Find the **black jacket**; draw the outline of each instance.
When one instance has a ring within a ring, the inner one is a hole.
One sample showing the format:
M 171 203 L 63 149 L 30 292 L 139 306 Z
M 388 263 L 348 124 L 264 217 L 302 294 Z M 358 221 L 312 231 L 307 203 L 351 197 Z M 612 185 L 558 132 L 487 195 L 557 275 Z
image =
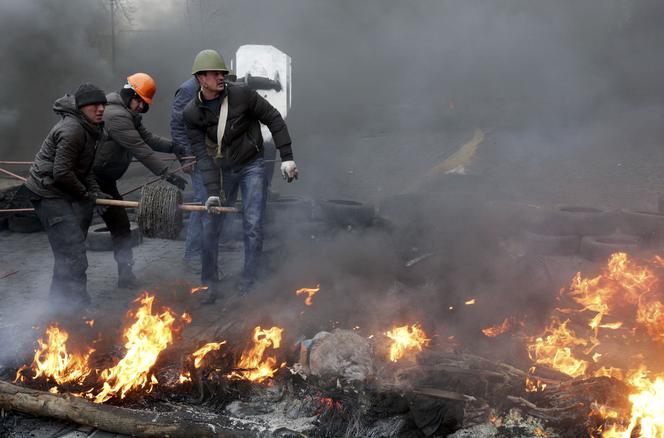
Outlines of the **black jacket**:
M 156 175 L 161 175 L 168 170 L 167 164 L 156 156 L 153 151 L 171 153 L 173 149 L 173 141 L 153 134 L 143 126 L 141 114 L 132 111 L 126 106 L 117 92 L 113 92 L 107 95 L 108 104 L 104 114 L 105 127 L 107 134 L 107 138 L 97 152 L 94 164 L 94 173 L 104 179 L 119 180 L 128 168 L 134 156 L 144 165 Z
M 271 132 L 276 146 L 279 150 L 282 161 L 292 160 L 291 140 L 286 124 L 277 110 L 255 91 L 249 88 L 227 83 L 222 96 L 228 96 L 228 115 L 222 141 L 222 152 L 224 157 L 219 164 L 222 167 L 240 166 L 248 163 L 263 155 L 263 141 L 261 133 L 260 123 L 265 124 Z M 200 92 L 196 97 L 188 103 L 183 112 L 187 133 L 207 190 L 211 196 L 220 193 L 221 188 L 219 167 L 213 161 L 215 149 L 206 147 L 206 136 L 211 145 L 217 143 L 217 128 L 219 116 L 202 102 Z
M 99 188 L 92 173 L 92 167 L 96 149 L 103 139 L 103 124 L 96 124 L 89 120 L 75 107 L 75 100 L 73 95 L 66 95 L 54 102 L 53 111 L 63 118 L 55 124 L 45 139 L 31 166 L 25 185 L 28 189 L 40 197 L 49 198 L 56 198 L 63 197 L 71 199 L 82 199 L 91 193 L 98 192 Z

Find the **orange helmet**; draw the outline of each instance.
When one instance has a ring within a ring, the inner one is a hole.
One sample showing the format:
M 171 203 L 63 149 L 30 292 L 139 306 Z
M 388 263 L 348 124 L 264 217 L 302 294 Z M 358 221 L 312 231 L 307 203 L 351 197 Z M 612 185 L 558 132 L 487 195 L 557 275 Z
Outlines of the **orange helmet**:
M 136 73 L 127 77 L 127 82 L 136 93 L 143 100 L 147 103 L 151 105 L 153 101 L 153 97 L 156 92 L 156 83 L 152 77 L 145 73 Z

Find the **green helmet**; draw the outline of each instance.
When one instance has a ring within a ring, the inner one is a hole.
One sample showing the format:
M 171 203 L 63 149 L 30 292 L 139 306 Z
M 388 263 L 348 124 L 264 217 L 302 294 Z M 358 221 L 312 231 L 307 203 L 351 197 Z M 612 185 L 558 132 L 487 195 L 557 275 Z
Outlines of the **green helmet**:
M 227 68 L 223 58 L 217 51 L 209 49 L 200 51 L 196 56 L 192 68 L 192 75 L 205 71 L 222 71 L 228 73 L 229 70 Z

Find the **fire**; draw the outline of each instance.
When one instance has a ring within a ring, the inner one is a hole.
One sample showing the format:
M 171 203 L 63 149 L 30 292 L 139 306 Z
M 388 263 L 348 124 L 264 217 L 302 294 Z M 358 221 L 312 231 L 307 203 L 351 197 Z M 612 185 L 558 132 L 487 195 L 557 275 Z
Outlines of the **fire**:
M 149 376 L 150 370 L 155 363 L 160 353 L 173 342 L 173 324 L 176 319 L 175 315 L 170 309 L 166 309 L 160 314 L 153 314 L 152 309 L 154 297 L 146 292 L 136 300 L 139 305 L 135 312 L 129 312 L 129 317 L 134 317 L 135 321 L 123 331 L 124 345 L 127 351 L 124 357 L 116 366 L 102 371 L 100 375 L 104 382 L 102 390 L 93 398 L 96 403 L 102 403 L 117 395 L 122 399 L 131 390 L 137 388 L 143 388 L 147 385 L 151 391 L 154 384 L 158 383 L 154 375 Z
M 501 324 L 483 329 L 482 328 L 482 333 L 488 337 L 495 337 L 507 332 L 517 325 L 522 323 L 518 322 L 515 318 L 511 317 L 505 319 Z
M 184 312 L 181 316 L 181 321 L 187 324 L 189 324 L 192 322 L 192 318 L 191 315 L 186 312 Z
M 92 320 L 86 320 L 85 322 L 88 326 L 92 328 L 94 325 L 94 323 L 95 321 L 91 319 Z
M 474 298 L 469 300 L 464 303 L 466 305 L 472 305 L 476 304 L 476 299 Z
M 206 291 L 208 290 L 208 286 L 202 285 L 204 286 L 200 286 L 191 288 L 190 293 L 193 294 L 194 294 L 201 291 Z
M 45 342 L 40 338 L 37 342 L 39 346 L 35 352 L 32 364 L 32 368 L 35 373 L 33 379 L 43 376 L 51 379 L 60 385 L 73 382 L 82 383 L 91 372 L 88 364 L 90 356 L 95 349 L 88 349 L 87 353 L 78 354 L 67 352 L 67 341 L 70 335 L 63 329 L 59 328 L 57 324 L 52 324 L 46 330 L 47 341 Z M 28 368 L 24 365 L 17 373 L 17 380 L 20 379 L 22 371 Z
M 588 362 L 574 357 L 572 348 L 579 346 L 585 346 L 589 343 L 584 339 L 577 337 L 574 331 L 568 328 L 569 319 L 561 323 L 557 318 L 553 318 L 552 323 L 545 330 L 543 335 L 534 339 L 534 342 L 528 346 L 528 352 L 530 357 L 535 363 L 546 365 L 574 377 L 583 376 L 588 366 Z
M 203 359 L 208 352 L 212 351 L 219 350 L 221 346 L 226 343 L 226 341 L 216 342 L 211 342 L 206 344 L 202 347 L 195 351 L 192 355 L 194 359 L 194 367 L 199 368 L 202 364 Z
M 272 377 L 279 367 L 275 367 L 276 363 L 276 357 L 270 355 L 264 360 L 265 351 L 269 348 L 278 349 L 280 346 L 283 329 L 275 326 L 267 330 L 262 330 L 258 325 L 253 332 L 253 339 L 254 345 L 250 348 L 242 353 L 241 358 L 237 366 L 238 371 L 231 373 L 230 377 L 240 378 L 252 381 L 261 382 Z
M 296 293 L 297 296 L 303 295 L 307 295 L 305 299 L 305 305 L 310 306 L 311 306 L 313 302 L 313 298 L 320 289 L 320 284 L 317 284 L 316 287 L 312 288 L 302 288 L 297 290 Z
M 181 384 L 189 382 L 193 381 L 192 380 L 191 375 L 189 371 L 185 371 L 179 375 L 179 383 Z
M 429 344 L 430 340 L 427 337 L 426 333 L 421 329 L 420 325 L 416 323 L 409 327 L 408 325 L 394 328 L 384 334 L 392 340 L 389 356 L 391 362 L 396 362 L 402 358 L 403 358 L 406 352 L 413 350 L 418 351 L 422 351 L 423 347 Z
M 664 437 L 664 373 L 651 372 L 644 364 L 635 370 L 617 367 L 611 361 L 611 356 L 599 351 L 605 341 L 637 344 L 647 342 L 664 343 L 664 308 L 662 283 L 651 266 L 645 263 L 638 263 L 622 252 L 611 255 L 606 267 L 595 278 L 585 278 L 579 273 L 573 278 L 568 295 L 577 306 L 556 311 L 571 317 L 578 315 L 587 318 L 584 325 L 579 326 L 578 334 L 569 328 L 570 318 L 561 323 L 555 315 L 542 335 L 532 339 L 527 351 L 534 362 L 544 364 L 575 377 L 607 376 L 625 381 L 632 389 L 629 396 L 631 407 L 628 424 L 627 416 L 608 407 L 600 406 L 593 409 L 594 413 L 607 421 L 611 425 L 601 433 L 604 438 L 628 438 L 636 434 L 641 437 Z M 658 268 L 664 267 L 664 259 L 656 257 L 651 262 Z M 621 330 L 619 336 L 610 335 L 609 331 Z

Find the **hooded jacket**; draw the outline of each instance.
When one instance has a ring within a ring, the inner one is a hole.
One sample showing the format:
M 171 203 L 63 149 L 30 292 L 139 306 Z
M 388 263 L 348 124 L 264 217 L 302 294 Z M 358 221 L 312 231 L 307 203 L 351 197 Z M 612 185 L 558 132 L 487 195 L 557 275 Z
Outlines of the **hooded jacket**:
M 143 126 L 141 114 L 130 110 L 125 104 L 118 92 L 112 92 L 107 95 L 108 104 L 104 114 L 104 119 L 107 138 L 97 152 L 94 164 L 94 171 L 97 176 L 105 179 L 118 180 L 124 175 L 134 156 L 156 175 L 162 175 L 167 171 L 168 165 L 157 157 L 154 152 L 172 153 L 174 144 L 171 140 L 152 134 Z
M 263 141 L 261 133 L 260 123 L 265 124 L 271 132 L 282 161 L 292 160 L 291 139 L 286 124 L 277 110 L 254 90 L 243 86 L 227 83 L 220 98 L 228 97 L 228 114 L 221 145 L 224 157 L 219 164 L 222 167 L 241 166 L 263 156 Z M 185 107 L 183 114 L 188 137 L 205 185 L 209 195 L 220 194 L 221 185 L 219 168 L 214 162 L 206 143 L 217 144 L 217 126 L 219 122 L 219 111 L 213 111 L 202 99 L 200 92 Z
M 84 199 L 90 194 L 98 192 L 99 188 L 92 172 L 92 167 L 96 149 L 103 140 L 103 123 L 95 124 L 76 108 L 74 96 L 67 94 L 54 102 L 53 111 L 61 117 L 60 121 L 54 125 L 45 139 L 31 166 L 25 185 L 28 189 L 40 197 L 49 198 L 56 198 L 63 197 L 73 199 Z

